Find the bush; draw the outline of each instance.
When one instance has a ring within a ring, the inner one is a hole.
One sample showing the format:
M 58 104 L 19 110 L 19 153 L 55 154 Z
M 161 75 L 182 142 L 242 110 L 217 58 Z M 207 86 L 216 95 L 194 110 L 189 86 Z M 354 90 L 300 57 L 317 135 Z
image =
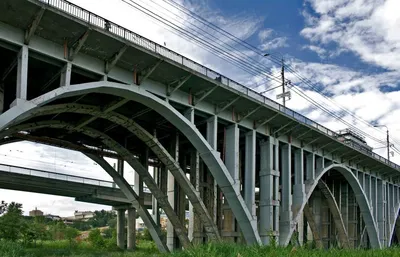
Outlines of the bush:
M 24 247 L 20 244 L 16 242 L 6 241 L 0 241 L 0 256 L 5 257 L 10 257 L 25 256 L 26 254 Z
M 88 240 L 93 247 L 96 247 L 101 248 L 105 247 L 105 241 L 101 234 L 100 230 L 98 229 L 94 229 L 89 232 Z

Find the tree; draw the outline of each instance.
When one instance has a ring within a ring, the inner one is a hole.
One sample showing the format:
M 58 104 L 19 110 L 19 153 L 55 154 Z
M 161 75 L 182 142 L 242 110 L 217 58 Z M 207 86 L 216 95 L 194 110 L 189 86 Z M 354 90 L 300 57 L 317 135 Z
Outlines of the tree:
M 95 211 L 93 217 L 89 219 L 88 223 L 92 226 L 90 227 L 96 228 L 108 226 L 111 220 L 116 217 L 116 214 L 114 212 L 110 211 L 100 210 L 102 211 Z
M 65 237 L 69 242 L 71 248 L 72 244 L 77 236 L 79 235 L 79 231 L 75 228 L 67 226 L 65 229 L 65 232 L 64 233 Z
M 5 211 L 6 213 L 7 207 L 7 203 L 5 201 L 1 201 L 0 204 L 0 215 L 2 215 Z
M 71 226 L 81 231 L 86 231 L 90 229 L 91 228 L 89 223 L 84 221 L 77 220 L 76 222 L 75 220 Z
M 52 240 L 61 240 L 65 238 L 65 231 L 66 225 L 61 221 L 55 221 L 53 224 L 49 225 L 49 231 Z
M 21 204 L 13 202 L 7 206 L 7 210 L 5 214 L 4 215 L 0 217 L 0 238 L 1 238 L 8 240 L 15 241 L 20 238 L 21 233 L 20 233 L 23 229 L 25 224 L 23 220 L 22 213 L 22 204 Z

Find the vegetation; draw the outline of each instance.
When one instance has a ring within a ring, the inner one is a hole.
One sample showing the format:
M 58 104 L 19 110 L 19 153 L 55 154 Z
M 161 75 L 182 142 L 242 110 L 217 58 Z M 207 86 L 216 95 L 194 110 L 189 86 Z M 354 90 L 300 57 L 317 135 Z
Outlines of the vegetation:
M 239 257 L 266 256 L 270 257 L 291 256 L 304 256 L 325 257 L 348 256 L 352 257 L 363 256 L 369 257 L 378 256 L 400 256 L 400 248 L 392 248 L 381 250 L 370 250 L 356 249 L 352 250 L 334 249 L 325 250 L 311 249 L 310 243 L 303 247 L 291 246 L 284 248 L 278 247 L 274 244 L 268 247 L 254 246 L 244 246 L 239 244 L 225 243 L 201 245 L 189 250 L 176 252 L 169 254 L 163 254 L 159 253 L 147 229 L 137 235 L 137 250 L 132 252 L 128 251 L 123 251 L 116 246 L 116 234 L 114 222 L 115 217 L 112 213 L 104 211 L 96 212 L 94 218 L 80 224 L 76 223 L 71 226 L 67 226 L 63 222 L 46 220 L 42 217 L 28 218 L 22 216 L 22 205 L 14 202 L 8 204 L 0 201 L 0 256 L 5 257 L 73 256 L 78 256 L 82 257 L 89 256 L 166 257 L 199 257 L 203 256 L 214 257 Z M 90 231 L 80 232 L 77 227 L 83 228 L 91 228 Z

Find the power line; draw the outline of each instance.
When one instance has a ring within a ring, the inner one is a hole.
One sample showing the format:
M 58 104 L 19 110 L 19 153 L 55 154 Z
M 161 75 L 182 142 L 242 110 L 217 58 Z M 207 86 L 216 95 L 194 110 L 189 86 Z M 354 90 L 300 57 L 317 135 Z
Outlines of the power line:
M 196 44 L 200 44 L 202 48 L 214 53 L 217 52 L 219 57 L 255 76 L 259 76 L 260 74 L 273 76 L 265 72 L 266 67 L 261 67 L 247 61 L 237 60 L 239 51 L 234 47 L 227 44 L 230 48 L 225 47 L 225 43 L 222 50 L 213 44 L 203 40 L 214 40 L 208 36 L 200 40 L 192 33 L 163 18 L 141 5 L 130 0 L 131 4 L 124 0 L 122 1 L 155 19 L 167 26 L 178 32 L 178 36 L 182 36 L 189 39 L 190 41 L 194 40 Z M 184 11 L 192 17 L 199 17 L 201 18 L 195 20 L 201 20 L 203 24 L 214 29 L 215 31 L 220 32 L 222 31 L 226 35 L 232 40 L 245 47 L 258 53 L 260 53 L 259 49 L 245 42 L 231 34 L 206 21 L 202 18 L 194 14 L 189 11 Z M 375 141 L 380 142 L 382 141 L 376 138 L 375 138 L 361 130 L 360 130 L 336 114 L 330 111 L 308 97 L 303 92 L 303 97 L 317 107 L 354 130 L 365 136 L 370 138 Z M 295 71 L 289 65 L 285 65 L 289 71 L 292 71 L 296 77 L 300 77 L 300 80 L 307 85 L 311 84 L 303 78 Z M 180 5 L 170 0 L 162 0 L 165 2 L 174 5 Z M 276 62 L 279 59 L 272 54 L 271 59 Z M 311 87 L 315 92 L 320 93 L 320 91 L 314 87 Z M 201 28 L 201 30 L 207 36 L 209 33 Z M 228 51 L 233 51 L 234 54 L 225 52 L 228 48 Z M 272 77 L 271 79 L 279 82 L 276 78 Z M 326 99 L 331 100 L 328 98 L 322 94 Z M 240 56 L 249 56 L 243 54 Z M 175 34 L 177 32 L 171 31 Z M 345 111 L 350 112 L 343 108 Z M 195 28 L 199 28 L 197 25 Z M 253 59 L 254 61 L 259 62 Z
M 209 22 L 200 16 L 192 12 L 185 7 L 176 2 L 172 0 L 162 0 L 171 6 L 172 6 L 180 10 L 191 17 L 192 17 L 201 22 L 201 23 L 218 32 L 223 32 L 224 34 L 229 36 L 232 40 L 248 49 L 253 51 L 259 54 L 264 54 L 259 51 L 258 48 L 238 38 L 232 34 L 220 28 Z M 306 79 L 303 77 L 289 65 L 284 66 L 290 71 L 304 83 L 310 87 L 314 91 L 320 94 L 325 98 L 330 101 L 344 111 L 354 118 L 359 120 L 371 127 L 374 128 L 370 123 L 359 117 L 355 115 L 351 112 L 334 101 L 324 95 L 322 91 L 317 89 L 310 80 Z M 281 60 L 274 53 L 270 53 L 270 57 L 275 63 L 279 64 Z M 363 131 L 356 129 L 357 130 L 366 136 L 370 137 L 370 135 L 363 132 Z M 377 132 L 380 131 L 375 128 Z M 373 140 L 377 140 L 374 137 Z

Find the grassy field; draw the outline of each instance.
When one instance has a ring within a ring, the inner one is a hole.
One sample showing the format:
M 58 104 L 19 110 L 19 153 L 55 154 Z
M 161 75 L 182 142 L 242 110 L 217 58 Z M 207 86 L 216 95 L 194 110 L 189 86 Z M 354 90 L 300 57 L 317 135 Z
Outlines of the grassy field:
M 0 241 L 0 257 L 42 257 L 65 256 L 93 257 L 97 256 L 112 257 L 204 257 L 251 257 L 255 256 L 266 257 L 297 256 L 301 257 L 305 256 L 320 257 L 327 257 L 346 256 L 353 257 L 396 256 L 400 257 L 400 248 L 393 248 L 382 250 L 342 250 L 338 249 L 320 250 L 291 247 L 284 248 L 262 247 L 253 246 L 249 247 L 232 244 L 211 244 L 200 246 L 190 250 L 166 254 L 159 254 L 153 242 L 146 241 L 142 241 L 138 244 L 138 248 L 135 252 L 121 251 L 117 249 L 96 249 L 86 242 L 81 242 L 71 248 L 67 241 L 50 241 L 38 243 L 36 247 L 31 247 L 27 248 L 18 243 L 12 243 Z

